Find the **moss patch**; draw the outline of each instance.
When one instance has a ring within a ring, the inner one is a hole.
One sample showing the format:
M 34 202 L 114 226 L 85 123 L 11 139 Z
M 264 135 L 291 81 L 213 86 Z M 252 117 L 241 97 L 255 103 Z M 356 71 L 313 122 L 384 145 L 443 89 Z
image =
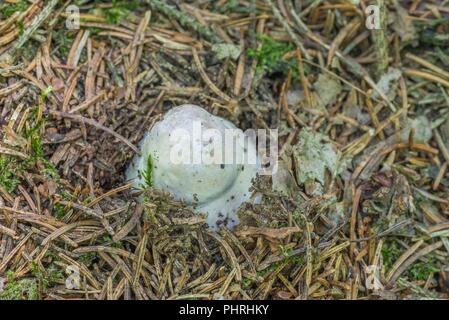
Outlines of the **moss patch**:
M 26 279 L 16 280 L 14 276 L 13 272 L 7 272 L 7 276 L 8 282 L 5 286 L 3 291 L 0 294 L 0 300 L 37 300 L 39 295 L 38 294 L 38 283 L 36 279 Z
M 14 13 L 19 12 L 24 12 L 28 8 L 28 4 L 26 0 L 21 0 L 16 3 L 7 3 L 0 5 L 0 15 L 4 17 L 4 18 L 8 18 L 12 16 Z
M 19 184 L 20 184 L 20 180 L 17 175 L 18 169 L 20 165 L 13 157 L 6 156 L 4 155 L 0 155 L 0 186 L 9 193 L 13 193 Z
M 142 173 L 143 178 L 144 176 L 145 182 L 145 186 L 143 186 L 144 188 L 151 187 L 153 184 L 153 161 L 151 155 L 149 155 L 147 161 L 147 166 L 146 171 Z
M 261 34 L 256 37 L 262 42 L 262 46 L 258 50 L 249 49 L 247 54 L 251 57 L 257 58 L 258 62 L 257 69 L 258 72 L 264 72 L 270 75 L 278 74 L 287 75 L 290 70 L 294 79 L 299 79 L 299 71 L 297 66 L 297 62 L 295 58 L 283 59 L 284 55 L 294 50 L 294 47 L 292 43 L 285 43 L 279 42 L 264 34 Z M 307 74 L 309 70 L 304 69 L 305 73 Z

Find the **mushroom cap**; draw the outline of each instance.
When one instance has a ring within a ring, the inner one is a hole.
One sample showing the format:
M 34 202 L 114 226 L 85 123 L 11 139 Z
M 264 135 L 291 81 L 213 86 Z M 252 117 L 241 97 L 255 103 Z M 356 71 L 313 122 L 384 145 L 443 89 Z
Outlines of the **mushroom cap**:
M 238 223 L 237 210 L 242 203 L 249 200 L 251 196 L 250 188 L 258 170 L 258 164 L 255 141 L 250 139 L 238 140 L 244 136 L 243 131 L 235 127 L 231 122 L 211 114 L 199 106 L 191 105 L 183 105 L 174 108 L 167 112 L 161 121 L 157 122 L 141 142 L 142 157 L 136 156 L 126 172 L 127 179 L 132 181 L 137 188 L 145 183 L 141 173 L 146 171 L 149 155 L 153 160 L 152 179 L 154 187 L 167 191 L 177 199 L 182 201 L 194 208 L 196 212 L 206 213 L 208 217 L 207 221 L 210 227 L 215 229 L 221 224 L 231 227 Z

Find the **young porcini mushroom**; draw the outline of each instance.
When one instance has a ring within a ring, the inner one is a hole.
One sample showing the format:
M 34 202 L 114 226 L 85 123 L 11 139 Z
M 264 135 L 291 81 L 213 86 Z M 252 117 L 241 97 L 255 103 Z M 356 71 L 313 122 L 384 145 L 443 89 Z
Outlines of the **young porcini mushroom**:
M 256 151 L 256 144 L 255 139 L 244 134 L 242 130 L 236 128 L 231 122 L 211 114 L 199 106 L 187 104 L 172 109 L 166 113 L 162 120 L 156 123 L 143 139 L 140 144 L 141 156 L 136 155 L 126 172 L 127 179 L 137 188 L 150 184 L 156 188 L 169 192 L 175 199 L 180 200 L 192 207 L 195 212 L 207 214 L 207 223 L 214 231 L 221 225 L 232 229 L 239 221 L 236 212 L 242 203 L 249 201 L 251 197 L 250 189 L 259 167 Z

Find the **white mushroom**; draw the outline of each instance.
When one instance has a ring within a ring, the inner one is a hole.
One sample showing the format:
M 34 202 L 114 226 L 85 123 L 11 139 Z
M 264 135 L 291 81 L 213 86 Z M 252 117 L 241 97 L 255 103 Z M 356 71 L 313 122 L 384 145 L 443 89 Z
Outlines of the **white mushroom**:
M 172 109 L 165 115 L 161 121 L 157 122 L 140 143 L 141 156 L 135 156 L 126 173 L 127 179 L 133 182 L 136 189 L 145 185 L 146 172 L 151 172 L 151 182 L 154 187 L 168 192 L 173 195 L 175 199 L 181 200 L 193 208 L 195 212 L 208 214 L 207 222 L 214 231 L 220 224 L 231 228 L 239 222 L 236 212 L 242 203 L 250 200 L 251 196 L 250 188 L 259 168 L 255 140 L 247 137 L 242 141 L 243 131 L 235 127 L 231 122 L 211 114 L 199 106 L 191 105 L 183 105 Z

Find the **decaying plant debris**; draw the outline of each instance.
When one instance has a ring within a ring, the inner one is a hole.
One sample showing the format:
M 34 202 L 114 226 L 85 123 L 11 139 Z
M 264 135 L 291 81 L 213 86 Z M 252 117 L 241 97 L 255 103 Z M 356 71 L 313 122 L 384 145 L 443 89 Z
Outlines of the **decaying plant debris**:
M 225 1 L 110 1 L 4 0 L 0 6 L 0 283 L 0 299 L 272 299 L 377 299 L 448 298 L 449 277 L 449 108 L 449 2 L 445 0 L 378 1 L 388 13 L 387 29 L 373 33 L 365 28 L 364 7 L 377 1 L 271 0 Z M 247 204 L 239 211 L 242 222 L 238 230 L 213 233 L 207 230 L 204 220 L 157 190 L 147 189 L 143 206 L 124 179 L 124 170 L 144 132 L 170 107 L 184 103 L 199 104 L 245 128 L 280 128 L 280 169 L 275 177 L 261 177 L 254 188 L 263 196 L 262 205 Z M 78 4 L 81 14 L 80 30 L 66 29 L 67 5 Z M 80 289 L 66 289 L 67 266 L 77 266 L 81 274 Z

